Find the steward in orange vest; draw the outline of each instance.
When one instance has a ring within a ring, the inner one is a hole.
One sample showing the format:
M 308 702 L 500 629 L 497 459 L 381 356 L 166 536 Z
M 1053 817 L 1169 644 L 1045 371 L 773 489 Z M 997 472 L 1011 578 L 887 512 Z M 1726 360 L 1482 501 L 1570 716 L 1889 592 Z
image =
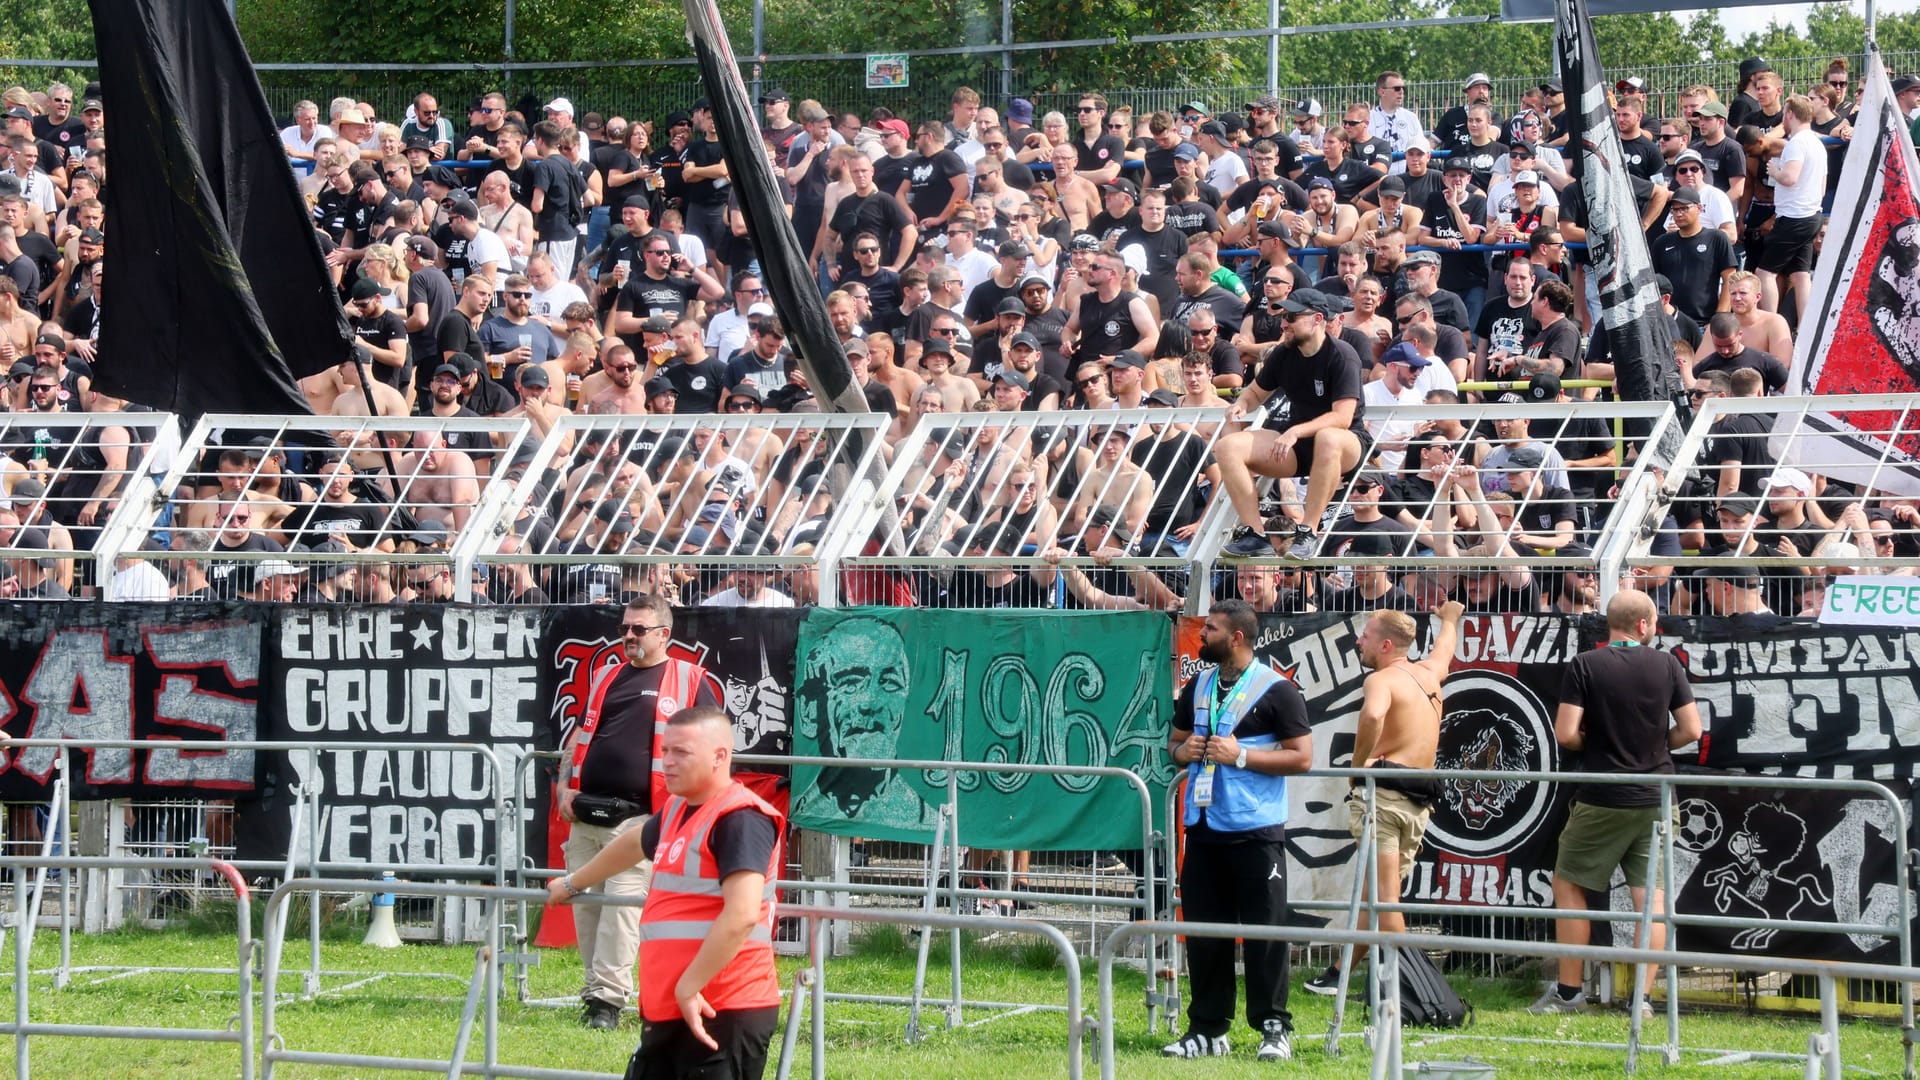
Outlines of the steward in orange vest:
M 779 990 L 772 949 L 775 880 L 780 862 L 781 814 L 730 777 L 733 728 L 721 710 L 701 707 L 678 712 L 663 728 L 660 762 L 670 798 L 647 825 L 618 837 L 588 863 L 548 886 L 553 900 L 564 904 L 649 855 L 654 859 L 654 879 L 640 920 L 640 949 L 642 1037 L 626 1075 L 632 1080 L 676 1080 L 683 1077 L 759 1079 L 777 1021 Z

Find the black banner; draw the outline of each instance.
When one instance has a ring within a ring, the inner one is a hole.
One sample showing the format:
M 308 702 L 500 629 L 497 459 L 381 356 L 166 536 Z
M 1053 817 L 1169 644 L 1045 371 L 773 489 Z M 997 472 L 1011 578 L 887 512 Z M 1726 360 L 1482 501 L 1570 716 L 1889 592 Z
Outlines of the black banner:
M 259 610 L 240 605 L 148 604 L 14 604 L 0 610 L 0 734 L 18 738 L 58 738 L 82 741 L 151 740 L 155 748 L 135 751 L 103 748 L 71 752 L 74 798 L 243 797 L 255 789 L 259 764 L 253 751 L 187 752 L 165 749 L 166 741 L 256 740 L 261 680 Z M 44 800 L 57 763 L 57 751 L 38 748 L 0 749 L 0 801 Z
M 533 609 L 420 605 L 361 608 L 281 608 L 275 613 L 266 644 L 269 686 L 264 712 L 264 738 L 295 743 L 479 743 L 491 747 L 501 763 L 499 775 L 482 755 L 462 750 L 344 750 L 277 754 L 269 800 L 242 832 L 242 858 L 283 858 L 292 828 L 293 784 L 320 792 L 319 855 L 325 861 L 460 866 L 490 865 L 497 856 L 517 861 L 525 828 L 500 829 L 496 793 L 512 785 L 520 758 L 543 743 L 540 696 L 543 614 Z M 540 820 L 544 789 L 530 772 L 522 779 L 522 823 Z M 495 838 L 503 836 L 511 850 L 496 852 Z

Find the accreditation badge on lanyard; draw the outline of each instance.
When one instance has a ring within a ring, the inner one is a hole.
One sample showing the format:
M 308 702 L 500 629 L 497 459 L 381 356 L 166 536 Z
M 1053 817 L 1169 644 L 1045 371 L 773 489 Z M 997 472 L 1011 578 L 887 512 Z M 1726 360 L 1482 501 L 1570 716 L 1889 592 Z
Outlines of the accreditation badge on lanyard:
M 1242 704 L 1247 691 L 1254 681 L 1244 671 L 1232 693 L 1224 703 L 1218 702 L 1217 685 L 1218 674 L 1216 669 L 1215 709 L 1209 717 L 1209 734 L 1230 735 L 1232 720 L 1228 719 L 1228 726 L 1224 731 L 1219 728 L 1219 719 L 1223 714 L 1230 718 L 1237 715 L 1236 711 Z M 1204 808 L 1212 806 L 1217 763 L 1207 759 L 1203 764 L 1192 786 L 1192 799 L 1195 806 Z

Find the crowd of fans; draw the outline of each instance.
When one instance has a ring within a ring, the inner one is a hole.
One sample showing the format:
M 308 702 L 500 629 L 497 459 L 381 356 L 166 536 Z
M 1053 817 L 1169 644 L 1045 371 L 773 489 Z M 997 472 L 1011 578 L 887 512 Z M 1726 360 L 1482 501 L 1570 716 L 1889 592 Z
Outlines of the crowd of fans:
M 1312 540 L 1306 557 L 1553 554 L 1578 559 L 1630 458 L 1602 420 L 1396 423 L 1368 406 L 1605 399 L 1613 376 L 1583 255 L 1585 204 L 1569 161 L 1567 95 L 1551 80 L 1498 104 L 1483 73 L 1464 80 L 1460 104 L 1435 118 L 1405 108 L 1405 78 L 1384 71 L 1372 102 L 1258 99 L 1138 115 L 1094 92 L 1069 116 L 1014 98 L 999 111 L 962 86 L 940 118 L 835 110 L 767 88 L 762 143 L 862 393 L 891 423 L 879 452 L 884 465 L 927 413 L 1048 413 L 1025 427 L 987 426 L 925 445 L 869 554 L 1008 557 L 1003 570 L 874 572 L 841 587 L 868 602 L 1175 607 L 1191 584 L 1173 574 L 1107 565 L 1125 556 L 1182 557 L 1222 479 L 1215 447 L 1241 416 L 1228 400 L 1246 384 L 1270 395 L 1287 382 L 1278 362 L 1311 340 L 1365 445 L 1324 528 L 1303 507 L 1308 476 L 1280 480 L 1260 510 Z M 525 419 L 535 440 L 448 426 L 304 447 L 233 433 L 195 465 L 159 532 L 175 558 L 129 560 L 109 583 L 53 554 L 10 560 L 7 595 L 55 598 L 77 587 L 125 598 L 450 599 L 447 565 L 404 557 L 444 551 L 489 482 L 524 480 L 534 445 L 570 414 L 732 417 L 683 437 L 611 422 L 541 476 L 482 592 L 496 601 L 610 600 L 658 589 L 720 603 L 806 604 L 818 590 L 805 568 L 753 570 L 713 580 L 653 564 L 523 564 L 509 556 L 616 553 L 807 555 L 833 505 L 835 467 L 858 458 L 855 439 L 751 418 L 820 411 L 765 288 L 706 101 L 662 117 L 624 118 L 489 93 L 467 103 L 462 124 L 427 91 L 386 122 L 365 101 L 299 102 L 282 134 L 361 354 L 301 386 L 319 416 Z M 1780 392 L 1856 102 L 1845 59 L 1813 87 L 1787 87 L 1765 61 L 1747 60 L 1734 88 L 1617 83 L 1612 108 L 1676 342 L 1674 363 L 1694 400 Z M 10 365 L 9 411 L 99 413 L 130 408 L 92 387 L 103 283 L 105 138 L 101 102 L 57 85 L 7 91 L 0 195 L 0 362 Z M 1774 465 L 1755 417 L 1731 417 L 1716 434 L 1654 552 L 1916 556 L 1913 504 Z M 131 427 L 53 430 L 9 425 L 0 544 L 27 551 L 85 550 L 140 449 Z M 1430 605 L 1455 592 L 1477 608 L 1592 610 L 1592 576 L 1267 567 L 1212 583 L 1269 610 Z M 1634 576 L 1677 610 L 1735 610 L 1750 601 L 1795 615 L 1824 579 L 1816 566 L 1782 586 L 1744 564 L 1699 584 L 1645 567 Z M 393 563 L 347 562 L 326 582 L 307 564 L 261 557 L 222 565 L 221 550 L 392 552 Z M 1102 410 L 1174 409 L 1165 423 L 1101 423 Z M 1920 112 L 1920 78 L 1894 79 L 1901 109 Z

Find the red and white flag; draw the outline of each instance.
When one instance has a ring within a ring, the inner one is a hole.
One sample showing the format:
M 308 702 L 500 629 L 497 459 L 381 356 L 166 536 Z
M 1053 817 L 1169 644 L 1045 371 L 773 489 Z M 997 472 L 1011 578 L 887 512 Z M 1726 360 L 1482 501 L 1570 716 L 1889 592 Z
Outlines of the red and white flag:
M 1878 52 L 1868 54 L 1861 107 L 1842 170 L 1802 325 L 1798 329 L 1787 392 L 1805 395 L 1920 393 L 1920 208 L 1914 185 L 1920 174 L 1907 120 L 1900 112 Z M 1809 413 L 1796 440 L 1782 455 L 1834 478 L 1911 496 L 1920 495 L 1920 411 L 1911 406 Z M 1784 416 L 1777 437 L 1797 418 Z

